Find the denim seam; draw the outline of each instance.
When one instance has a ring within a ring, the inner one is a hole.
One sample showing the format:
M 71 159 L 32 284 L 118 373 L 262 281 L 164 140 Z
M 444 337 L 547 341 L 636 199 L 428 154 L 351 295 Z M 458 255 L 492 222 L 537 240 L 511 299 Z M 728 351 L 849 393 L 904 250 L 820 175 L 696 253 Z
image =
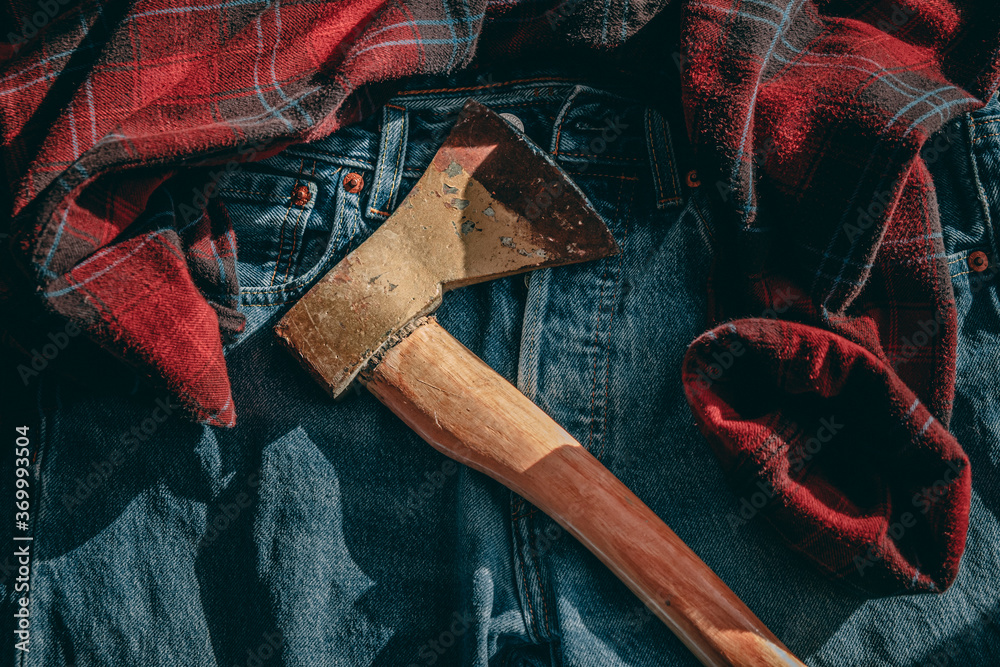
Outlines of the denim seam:
M 539 587 L 540 592 L 539 596 L 542 602 L 542 610 L 546 633 L 545 638 L 547 641 L 551 636 L 549 606 L 547 601 L 548 595 L 547 591 L 544 585 L 541 570 L 541 558 L 537 548 L 529 544 L 534 564 L 535 577 Z M 538 535 L 537 526 L 537 522 L 533 514 L 526 520 L 528 527 L 528 535 Z
M 970 148 L 967 152 L 974 190 L 979 201 L 981 214 L 983 215 L 983 224 L 985 238 L 981 242 L 996 253 L 996 240 L 993 230 L 993 223 L 989 199 L 983 186 L 979 170 L 978 158 L 975 149 L 971 148 L 977 143 L 976 128 L 980 125 L 989 123 L 977 123 L 971 112 L 965 115 L 967 138 Z
M 366 203 L 368 213 L 388 217 L 393 206 L 397 189 L 401 183 L 402 170 L 408 139 L 408 128 L 409 112 L 405 107 L 389 103 L 384 106 L 381 130 L 382 138 L 376 163 L 375 184 Z M 394 164 L 388 169 L 390 160 L 394 153 Z M 385 195 L 385 201 L 381 201 L 385 189 L 389 190 Z M 397 114 L 389 110 L 396 110 Z
M 709 224 L 705 215 L 702 211 L 696 197 L 691 197 L 692 210 L 694 214 L 698 219 L 708 235 L 711 248 L 714 250 L 716 244 L 714 234 L 711 225 Z
M 626 161 L 636 163 L 641 163 L 643 159 L 632 157 L 602 156 L 599 160 L 609 160 Z M 580 153 L 557 152 L 559 151 L 553 153 L 553 155 L 563 157 L 579 157 L 586 158 L 593 154 Z
M 375 188 L 371 201 L 378 202 L 383 180 L 383 176 L 385 165 L 384 155 L 388 148 L 390 133 L 389 129 L 383 123 L 382 132 L 382 140 L 380 143 L 380 148 L 377 160 L 378 168 L 375 175 Z M 369 210 L 374 210 L 373 206 L 369 206 Z M 386 105 L 387 109 L 390 106 Z
M 612 178 L 627 181 L 637 181 L 640 179 L 636 176 L 632 176 L 623 174 L 595 174 L 587 172 L 582 172 L 578 173 L 574 172 L 570 169 L 566 169 L 572 175 L 593 177 Z
M 283 276 L 282 283 L 286 282 L 293 260 L 295 250 L 297 243 L 297 229 L 302 216 L 302 211 L 301 208 L 293 224 L 290 235 L 292 240 L 291 247 L 288 254 L 286 264 L 286 270 Z M 276 262 L 275 271 L 275 277 L 280 264 L 280 253 L 279 255 L 278 262 Z M 272 285 L 275 283 L 272 277 Z
M 984 139 L 985 139 L 993 137 L 1000 136 L 1000 132 L 996 132 L 998 133 L 993 133 L 985 135 L 977 135 L 977 136 L 974 143 L 978 143 Z
M 521 544 L 522 540 L 520 534 L 521 532 L 519 528 L 523 525 L 521 520 L 515 521 L 512 520 L 512 533 L 514 540 L 514 550 L 518 560 L 520 567 L 516 568 L 518 571 L 518 577 L 521 581 L 522 588 L 524 592 L 524 597 L 528 608 L 530 623 L 536 640 L 540 638 L 540 633 L 527 579 L 526 568 L 526 564 Z M 527 502 L 512 492 L 513 499 L 518 502 L 523 503 Z
M 677 172 L 672 141 L 666 120 L 651 107 L 647 107 L 644 116 L 647 150 L 651 166 L 651 171 L 658 208 L 662 208 L 666 205 L 681 203 L 682 197 Z M 665 163 L 664 170 L 669 171 L 672 197 L 666 196 L 668 192 L 665 181 L 662 176 L 660 165 L 661 159 Z M 658 123 L 663 145 L 663 151 L 659 148 L 653 133 L 653 125 Z
M 572 83 L 578 80 L 574 78 L 546 77 L 536 77 L 538 78 L 521 79 L 492 84 L 451 88 L 445 88 L 403 91 L 398 93 L 394 98 L 405 96 L 413 96 L 428 95 L 438 93 L 459 93 L 476 90 L 482 90 L 490 88 L 495 88 L 499 89 L 525 83 L 549 82 L 558 83 Z M 451 95 L 450 96 L 455 97 L 458 95 Z
M 277 270 L 280 263 L 284 247 L 284 237 L 287 219 L 291 209 L 291 197 L 289 197 L 289 202 L 285 212 L 281 227 L 279 241 L 277 256 L 275 262 L 275 268 L 270 281 L 270 285 L 274 287 Z M 293 186 L 293 190 L 297 186 L 302 175 L 302 171 L 304 167 L 304 157 L 300 161 L 300 166 Z
M 600 283 L 600 289 L 597 304 L 597 318 L 595 326 L 594 340 L 595 352 L 592 373 L 592 390 L 591 394 L 587 443 L 585 448 L 592 453 L 595 433 L 594 429 L 597 411 L 596 404 L 598 381 L 598 366 L 600 358 L 601 342 L 601 326 L 603 315 L 605 289 L 610 266 L 610 260 L 606 258 L 602 260 L 603 265 Z M 614 211 L 616 218 L 621 210 L 621 203 L 624 185 L 619 188 Z
M 668 167 L 675 196 L 671 198 L 661 198 L 659 203 L 672 203 L 681 201 L 681 190 L 679 184 L 676 163 L 672 141 L 666 119 L 662 119 L 661 127 L 661 131 L 663 135 L 664 144 L 667 150 L 667 154 L 666 158 L 671 162 Z
M 283 284 L 287 282 L 291 267 L 294 261 L 295 254 L 295 250 L 297 246 L 297 240 L 299 236 L 299 223 L 306 209 L 302 208 L 293 226 L 292 245 L 290 249 L 286 266 L 286 271 L 282 280 Z M 310 180 L 314 180 L 317 163 L 314 159 L 310 176 Z M 303 224 L 303 235 L 305 230 Z
M 400 171 L 400 165 L 405 151 L 405 147 L 408 140 L 407 121 L 407 111 L 403 108 L 403 118 L 400 124 L 400 132 L 399 145 L 396 151 L 396 161 L 394 167 L 394 171 L 388 195 L 386 208 L 392 208 L 395 199 L 397 187 L 401 184 Z
M 597 352 L 600 348 L 600 327 L 603 309 L 604 293 L 609 260 L 605 257 L 601 281 L 601 287 L 598 299 L 597 308 L 597 320 L 595 328 L 594 341 L 596 347 L 593 368 L 593 376 L 588 431 L 588 439 L 586 445 L 586 449 L 590 452 L 593 445 L 594 435 L 594 425 L 596 410 L 597 382 L 597 371 L 599 356 Z
M 374 171 L 375 167 L 370 161 L 364 160 L 356 156 L 319 149 L 309 145 L 308 149 L 301 149 L 305 152 L 319 153 L 330 156 L 336 160 L 340 160 L 351 161 L 353 167 L 355 163 L 365 165 L 364 169 Z M 288 149 L 288 154 L 300 157 L 299 153 L 294 148 Z M 345 166 L 338 163 L 335 166 Z
M 544 301 L 539 300 L 534 314 L 535 318 L 531 320 L 532 310 L 530 303 L 531 299 L 531 288 L 526 296 L 525 309 L 522 322 L 522 342 L 525 328 L 529 329 L 529 335 L 527 345 L 522 344 L 519 351 L 518 378 L 518 386 L 531 400 L 537 389 L 538 369 L 537 347 L 542 311 L 546 309 L 548 297 L 546 292 Z M 543 272 L 539 271 L 532 279 L 532 284 L 537 290 L 539 285 L 547 285 L 551 276 L 551 272 Z M 522 374 L 522 370 L 528 371 Z
M 547 106 L 554 103 L 551 99 L 546 98 L 523 102 L 511 103 L 504 101 L 496 104 L 505 108 L 513 108 L 537 106 Z M 440 117 L 442 118 L 455 115 L 453 111 L 439 111 L 427 110 L 426 116 Z M 554 121 L 554 117 L 547 116 L 550 120 Z M 493 100 L 488 103 L 494 104 Z
M 274 290 L 245 292 L 249 295 L 260 296 L 279 295 L 289 297 L 282 301 L 259 304 L 252 304 L 242 303 L 241 306 L 250 307 L 268 307 L 287 303 L 300 297 L 302 292 L 306 291 L 311 286 L 311 282 L 316 278 L 316 274 L 330 269 L 330 256 L 334 247 L 332 242 L 329 246 L 331 252 L 325 255 L 323 260 L 303 278 L 301 283 L 297 283 L 294 287 L 282 286 Z M 348 240 L 346 248 L 350 249 L 358 230 L 354 230 Z M 339 240 L 339 231 L 337 237 Z
M 562 128 L 569 110 L 572 108 L 574 100 L 584 91 L 582 85 L 575 85 L 567 96 L 559 110 L 556 117 L 556 124 L 554 137 L 551 143 L 549 152 L 554 155 L 558 154 Z
M 1000 123 L 1000 118 L 992 118 L 988 120 L 981 121 L 977 121 L 972 117 L 972 124 L 977 127 L 996 123 Z
M 658 184 L 662 182 L 659 167 L 659 162 L 653 141 L 652 128 L 652 122 L 648 122 L 648 131 L 647 138 L 650 154 L 654 167 L 654 175 Z M 664 200 L 663 196 L 657 199 L 662 203 Z M 649 113 L 647 109 L 647 118 Z
M 270 193 L 230 188 L 221 188 L 217 191 L 220 193 L 237 193 L 257 195 L 278 201 L 278 199 L 274 197 L 274 192 Z M 286 198 L 281 198 L 280 201 L 282 201 Z
M 616 303 L 624 267 L 624 260 L 625 250 L 631 225 L 630 213 L 632 200 L 634 196 L 634 185 L 625 200 L 624 214 L 625 226 L 618 256 L 618 264 L 616 272 L 614 288 L 611 297 L 611 308 L 608 321 L 606 351 L 606 363 L 604 384 L 605 394 L 603 410 L 604 414 L 602 421 L 601 450 L 597 457 L 600 462 L 604 457 L 607 442 L 608 414 L 610 398 L 610 379 L 611 351 L 614 319 L 616 311 Z

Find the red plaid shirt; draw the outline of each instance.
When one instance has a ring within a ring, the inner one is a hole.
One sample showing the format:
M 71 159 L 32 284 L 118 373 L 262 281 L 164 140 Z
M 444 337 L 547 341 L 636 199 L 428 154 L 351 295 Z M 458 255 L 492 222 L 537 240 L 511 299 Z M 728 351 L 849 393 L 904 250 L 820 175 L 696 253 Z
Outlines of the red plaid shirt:
M 999 14 L 988 1 L 689 0 L 663 11 L 658 2 L 370 0 L 346 3 L 304 2 L 140 0 L 136 3 L 63 0 L 12 0 L 2 11 L 10 32 L 0 52 L 0 105 L 13 261 L 0 297 L 8 304 L 27 293 L 168 390 L 195 418 L 228 427 L 236 420 L 220 341 L 240 329 L 232 229 L 210 191 L 178 204 L 170 221 L 146 219 L 147 201 L 168 178 L 187 178 L 198 185 L 198 168 L 255 158 L 329 134 L 365 113 L 370 85 L 421 73 L 445 73 L 484 60 L 569 47 L 613 55 L 633 49 L 621 62 L 639 67 L 653 60 L 681 64 L 684 110 L 702 174 L 724 220 L 719 261 L 710 288 L 716 321 L 750 316 L 735 327 L 767 372 L 772 400 L 761 415 L 734 400 L 729 380 L 692 395 L 693 411 L 728 469 L 746 469 L 789 492 L 781 511 L 770 513 L 781 533 L 831 571 L 851 576 L 853 558 L 872 554 L 879 588 L 942 589 L 953 579 L 964 540 L 969 490 L 967 468 L 948 485 L 949 511 L 932 511 L 906 541 L 889 536 L 897 508 L 871 502 L 870 493 L 903 493 L 926 480 L 923 472 L 899 487 L 846 480 L 815 464 L 799 471 L 765 465 L 766 452 L 794 452 L 802 425 L 826 410 L 821 401 L 807 410 L 794 399 L 799 391 L 832 400 L 853 386 L 828 367 L 804 365 L 796 355 L 830 356 L 835 349 L 857 361 L 853 372 L 885 379 L 864 385 L 881 398 L 845 418 L 864 452 L 930 452 L 931 463 L 968 462 L 946 431 L 953 391 L 956 324 L 933 189 L 919 151 L 928 137 L 950 119 L 981 104 L 997 84 Z M 938 324 L 934 335 L 901 365 L 902 341 L 929 321 Z M 781 314 L 782 322 L 759 317 L 789 285 L 805 296 Z M 689 387 L 699 355 L 724 336 L 693 345 L 685 373 Z M 826 519 L 871 510 L 859 527 Z M 909 474 L 879 462 L 876 477 Z M 890 414 L 900 428 L 876 433 Z M 665 50 L 680 29 L 679 53 Z M 913 395 L 920 408 L 898 407 Z M 768 347 L 783 337 L 796 345 Z

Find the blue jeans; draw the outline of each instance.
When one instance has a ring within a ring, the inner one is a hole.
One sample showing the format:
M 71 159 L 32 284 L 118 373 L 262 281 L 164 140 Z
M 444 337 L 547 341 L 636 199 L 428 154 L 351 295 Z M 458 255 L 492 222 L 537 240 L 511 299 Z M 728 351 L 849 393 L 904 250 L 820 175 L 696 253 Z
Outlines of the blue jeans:
M 680 382 L 680 365 L 688 343 L 706 328 L 705 286 L 713 253 L 713 223 L 703 191 L 684 185 L 683 132 L 650 107 L 607 85 L 598 89 L 547 71 L 522 76 L 417 80 L 373 117 L 328 138 L 231 171 L 218 189 L 236 227 L 242 305 L 248 328 L 226 351 L 239 421 L 230 431 L 183 422 L 170 404 L 135 381 L 101 393 L 47 377 L 39 386 L 41 494 L 34 505 L 35 549 L 32 582 L 32 651 L 18 656 L 23 665 L 344 666 L 636 667 L 697 664 L 684 647 L 599 561 L 550 519 L 495 482 L 436 453 L 364 391 L 335 404 L 276 342 L 271 328 L 293 302 L 386 218 L 425 168 L 469 95 L 511 118 L 568 171 L 608 223 L 623 252 L 617 257 L 469 286 L 447 295 L 438 317 L 446 328 L 557 420 L 670 525 L 799 657 L 814 665 L 988 664 L 999 647 L 996 572 L 995 398 L 988 396 L 995 371 L 996 299 L 992 283 L 965 297 L 955 427 L 974 464 L 973 516 L 963 571 L 944 595 L 866 600 L 824 578 L 780 542 L 749 499 L 734 496 L 693 422 Z M 977 216 L 946 215 L 951 225 L 985 215 L 961 171 L 947 191 L 948 170 L 967 169 L 969 142 L 962 138 L 936 162 L 943 208 L 974 209 Z M 966 231 L 963 240 L 995 248 L 986 223 L 979 238 Z

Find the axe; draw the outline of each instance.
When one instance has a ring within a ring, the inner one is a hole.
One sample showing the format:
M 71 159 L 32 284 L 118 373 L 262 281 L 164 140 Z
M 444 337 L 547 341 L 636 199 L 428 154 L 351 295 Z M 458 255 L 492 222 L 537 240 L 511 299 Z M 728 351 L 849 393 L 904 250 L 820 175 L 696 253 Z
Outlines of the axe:
M 431 317 L 447 290 L 508 275 L 605 257 L 619 252 L 609 230 L 572 180 L 544 153 L 483 105 L 470 100 L 432 162 L 396 211 L 372 235 L 325 275 L 274 328 L 280 340 L 334 398 L 339 398 L 356 379 L 435 449 L 497 480 L 549 515 L 597 556 L 682 640 L 704 665 L 802 665 L 704 562 L 619 480 L 550 417 L 448 333 Z

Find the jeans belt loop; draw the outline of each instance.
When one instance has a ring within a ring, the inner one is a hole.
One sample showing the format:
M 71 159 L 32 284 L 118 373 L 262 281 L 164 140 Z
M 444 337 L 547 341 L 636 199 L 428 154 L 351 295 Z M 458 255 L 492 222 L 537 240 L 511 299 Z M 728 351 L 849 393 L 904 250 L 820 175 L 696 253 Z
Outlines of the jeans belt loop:
M 408 113 L 405 108 L 387 103 L 383 108 L 382 130 L 377 159 L 373 175 L 374 181 L 371 185 L 368 206 L 369 215 L 380 217 L 384 219 L 388 217 L 396 205 L 405 159 L 405 153 L 408 136 Z
M 663 209 L 683 205 L 683 199 L 680 181 L 674 157 L 674 151 L 669 126 L 661 114 L 649 106 L 645 111 L 644 125 L 657 209 Z

